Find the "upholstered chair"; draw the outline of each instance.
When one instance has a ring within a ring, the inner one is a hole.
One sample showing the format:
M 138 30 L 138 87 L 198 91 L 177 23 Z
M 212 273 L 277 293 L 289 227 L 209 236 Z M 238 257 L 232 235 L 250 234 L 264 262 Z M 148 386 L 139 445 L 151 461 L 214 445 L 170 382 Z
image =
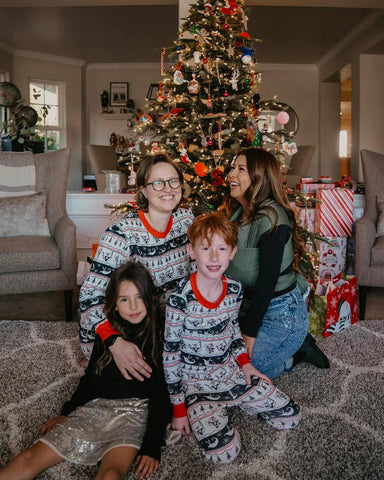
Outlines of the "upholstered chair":
M 98 191 L 102 192 L 105 190 L 106 186 L 105 174 L 102 172 L 105 170 L 116 170 L 117 166 L 117 158 L 113 146 L 95 145 L 87 145 L 87 155 L 91 165 L 95 177 L 97 189 Z
M 315 149 L 315 146 L 311 145 L 299 145 L 298 148 L 298 152 L 292 156 L 292 157 L 286 177 L 286 183 L 287 187 L 291 188 L 295 188 L 296 184 L 300 183 L 300 179 L 307 174 L 309 168 L 312 160 Z
M 361 157 L 365 187 L 365 210 L 364 215 L 356 222 L 356 236 L 355 267 L 359 291 L 360 313 L 360 319 L 365 319 L 365 314 L 366 298 L 368 287 L 384 287 L 384 173 L 384 155 L 379 153 L 367 150 L 361 150 Z
M 0 208 L 2 213 L 0 221 L 0 295 L 55 291 L 64 291 L 66 320 L 72 320 L 72 303 L 73 291 L 76 287 L 76 228 L 66 211 L 66 199 L 67 183 L 70 159 L 70 149 L 63 149 L 56 151 L 34 155 L 30 152 L 0 152 Z

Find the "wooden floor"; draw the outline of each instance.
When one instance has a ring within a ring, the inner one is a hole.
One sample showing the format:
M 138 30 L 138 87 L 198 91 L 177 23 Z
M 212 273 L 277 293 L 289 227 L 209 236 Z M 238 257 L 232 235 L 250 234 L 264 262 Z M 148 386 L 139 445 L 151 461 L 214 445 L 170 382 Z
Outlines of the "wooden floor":
M 7 295 L 0 296 L 0 320 L 43 320 L 48 321 L 65 320 L 64 297 L 64 292 L 48 292 L 46 293 Z M 366 320 L 373 319 L 384 319 L 384 288 L 373 288 L 368 291 L 366 311 Z M 74 292 L 73 305 L 73 320 L 78 321 L 78 289 Z

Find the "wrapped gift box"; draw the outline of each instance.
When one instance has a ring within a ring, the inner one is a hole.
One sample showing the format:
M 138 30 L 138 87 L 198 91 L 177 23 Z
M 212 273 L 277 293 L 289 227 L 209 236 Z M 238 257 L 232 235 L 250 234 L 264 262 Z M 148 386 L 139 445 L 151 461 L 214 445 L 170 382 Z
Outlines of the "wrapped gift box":
M 317 204 L 316 205 L 316 214 L 315 218 L 316 230 L 320 235 L 328 237 L 346 237 L 351 236 L 352 232 L 353 214 L 353 192 L 349 189 L 336 188 L 331 190 L 322 189 L 318 190 L 316 197 L 322 202 Z
M 330 244 L 323 241 L 320 242 L 319 255 L 319 278 L 323 281 L 329 281 L 334 279 L 340 277 L 345 267 L 346 259 L 347 237 L 338 237 L 330 239 Z

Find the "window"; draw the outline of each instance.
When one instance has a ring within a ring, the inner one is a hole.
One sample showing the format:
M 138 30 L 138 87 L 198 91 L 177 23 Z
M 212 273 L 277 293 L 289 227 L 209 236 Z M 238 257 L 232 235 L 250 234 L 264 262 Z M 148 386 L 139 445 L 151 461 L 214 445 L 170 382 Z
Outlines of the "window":
M 60 82 L 54 82 L 42 80 L 29 80 L 29 90 L 30 106 L 36 110 L 40 119 L 35 127 L 36 134 L 34 139 L 44 141 L 44 147 L 45 151 L 50 150 L 56 150 L 66 146 L 66 140 L 65 119 L 64 115 L 65 107 L 65 85 Z

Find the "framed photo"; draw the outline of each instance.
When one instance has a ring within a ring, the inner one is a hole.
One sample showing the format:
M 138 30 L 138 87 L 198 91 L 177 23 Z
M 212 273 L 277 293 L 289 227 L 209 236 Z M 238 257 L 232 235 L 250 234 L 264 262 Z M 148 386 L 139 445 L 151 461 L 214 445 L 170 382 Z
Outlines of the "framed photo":
M 129 94 L 129 84 L 120 82 L 110 82 L 110 106 L 121 106 L 123 107 L 127 105 L 128 98 Z

